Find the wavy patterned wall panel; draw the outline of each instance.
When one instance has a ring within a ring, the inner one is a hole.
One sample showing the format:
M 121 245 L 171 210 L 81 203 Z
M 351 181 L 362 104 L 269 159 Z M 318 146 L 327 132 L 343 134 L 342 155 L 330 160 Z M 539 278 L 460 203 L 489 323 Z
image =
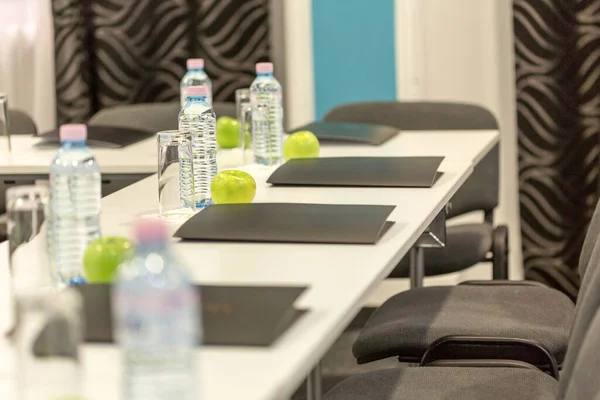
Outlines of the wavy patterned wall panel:
M 185 59 L 193 56 L 205 58 L 206 68 L 214 82 L 214 99 L 233 102 L 235 89 L 248 86 L 253 79 L 255 62 L 270 60 L 269 23 L 269 0 L 52 0 L 55 26 L 58 122 L 85 121 L 101 108 L 124 104 L 167 101 L 177 101 L 179 94 L 179 82 L 185 71 Z
M 521 225 L 525 268 L 576 268 L 586 226 L 598 198 L 600 118 L 600 0 L 514 0 L 514 19 L 516 63 Z
M 90 66 L 89 53 L 85 50 L 86 38 L 86 30 L 83 17 L 83 8 L 81 0 L 52 0 L 55 41 L 55 57 L 57 120 L 58 124 L 70 121 L 85 121 L 93 112 L 90 82 Z
M 255 75 L 254 69 L 256 62 L 270 61 L 271 45 L 269 38 L 269 0 L 199 0 L 198 17 L 199 22 L 198 39 L 199 52 L 207 61 L 206 71 L 212 77 L 216 100 L 225 101 L 235 101 L 235 89 L 249 86 Z

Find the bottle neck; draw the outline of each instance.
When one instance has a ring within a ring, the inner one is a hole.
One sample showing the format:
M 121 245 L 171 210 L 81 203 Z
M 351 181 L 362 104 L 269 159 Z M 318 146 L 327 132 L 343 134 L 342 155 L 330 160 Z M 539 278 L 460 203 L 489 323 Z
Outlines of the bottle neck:
M 257 73 L 257 77 L 273 77 L 273 73 L 271 72 L 267 73 Z
M 191 68 L 187 70 L 189 71 L 187 72 L 204 72 L 204 68 Z
M 80 141 L 65 141 L 61 142 L 61 147 L 64 149 L 85 149 L 86 147 L 86 142 L 87 141 L 84 140 Z
M 168 248 L 168 242 L 162 239 L 158 239 L 156 240 L 147 240 L 140 242 L 136 243 L 136 253 L 142 255 L 146 255 L 152 253 L 163 253 L 167 252 Z

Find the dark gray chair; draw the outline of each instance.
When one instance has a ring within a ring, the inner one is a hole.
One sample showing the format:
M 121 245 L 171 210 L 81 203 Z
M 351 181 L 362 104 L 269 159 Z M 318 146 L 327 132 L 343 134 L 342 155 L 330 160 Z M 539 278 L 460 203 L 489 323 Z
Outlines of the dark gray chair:
M 443 345 L 421 359 L 421 367 L 387 369 L 354 376 L 337 385 L 325 396 L 325 400 L 411 400 L 415 399 L 442 400 L 514 400 L 540 400 L 563 399 L 572 400 L 595 399 L 599 386 L 597 375 L 597 367 L 600 361 L 600 318 L 598 314 L 600 303 L 600 267 L 600 246 L 596 243 L 586 276 L 586 290 L 581 291 L 577 306 L 564 367 L 558 383 L 558 368 L 555 362 L 550 375 L 542 372 L 523 358 L 535 354 L 553 364 L 551 356 L 537 340 L 506 341 L 503 351 L 494 360 L 478 358 L 477 351 L 458 353 L 459 347 L 442 349 Z M 479 343 L 485 343 L 487 338 L 479 338 Z M 501 344 L 498 339 L 494 338 L 495 343 Z M 547 312 L 554 311 L 548 307 Z
M 559 364 L 564 360 L 574 309 L 572 302 L 564 294 L 535 282 L 487 281 L 483 282 L 472 282 L 452 287 L 430 287 L 414 289 L 394 295 L 373 312 L 354 344 L 353 354 L 361 364 L 397 355 L 403 361 L 417 361 L 442 338 L 452 335 L 483 336 L 537 341 L 554 356 Z M 600 234 L 600 201 L 596 206 L 584 242 L 579 263 L 579 272 L 583 279 L 578 298 L 583 298 L 588 290 L 592 273 L 587 268 L 594 265 L 591 254 Z M 492 355 L 494 346 L 489 346 Z
M 8 112 L 9 126 L 9 131 L 11 135 L 37 135 L 37 128 L 32 118 L 26 113 L 22 111 L 14 109 L 10 109 Z
M 127 127 L 155 132 L 177 129 L 178 125 L 178 121 L 177 116 L 181 109 L 180 102 L 171 102 L 169 103 L 148 103 L 116 106 L 100 110 L 88 122 L 89 125 L 97 125 Z M 225 103 L 215 102 L 213 105 L 217 117 L 224 116 L 236 117 L 235 103 Z
M 498 279 L 508 279 L 507 255 L 508 251 L 508 232 L 505 226 L 493 226 L 493 211 L 498 206 L 499 186 L 499 147 L 495 146 L 478 164 L 469 178 L 451 200 L 452 207 L 448 214 L 450 218 L 473 211 L 484 211 L 484 222 L 447 227 L 446 247 L 439 249 L 425 249 L 425 272 L 427 276 L 456 272 L 464 269 L 483 261 L 491 261 L 493 265 L 493 278 Z M 343 105 L 328 112 L 324 117 L 324 121 L 356 122 L 380 124 L 392 126 L 402 130 L 422 131 L 427 130 L 498 130 L 498 124 L 492 113 L 480 106 L 466 104 L 426 102 L 413 103 L 395 102 L 370 102 Z M 409 277 L 409 260 L 406 256 L 393 271 L 389 277 Z

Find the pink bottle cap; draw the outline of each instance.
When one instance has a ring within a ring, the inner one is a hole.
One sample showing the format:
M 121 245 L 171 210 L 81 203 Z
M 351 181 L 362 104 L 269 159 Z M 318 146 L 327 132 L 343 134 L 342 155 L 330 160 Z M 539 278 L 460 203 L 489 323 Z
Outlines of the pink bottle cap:
M 160 220 L 140 218 L 134 222 L 133 230 L 135 239 L 139 243 L 158 242 L 162 242 L 166 241 L 167 235 L 167 227 L 166 223 Z
M 67 124 L 60 126 L 59 133 L 60 140 L 61 142 L 68 141 L 85 141 L 87 138 L 87 126 L 84 124 Z
M 204 59 L 200 58 L 194 58 L 192 59 L 188 59 L 186 63 L 187 69 L 204 69 Z
M 273 63 L 269 62 L 263 62 L 261 63 L 257 63 L 256 66 L 256 73 L 262 74 L 263 73 L 273 73 Z
M 192 86 L 187 88 L 187 93 L 188 97 L 200 97 L 207 96 L 207 87 L 203 85 L 204 86 Z

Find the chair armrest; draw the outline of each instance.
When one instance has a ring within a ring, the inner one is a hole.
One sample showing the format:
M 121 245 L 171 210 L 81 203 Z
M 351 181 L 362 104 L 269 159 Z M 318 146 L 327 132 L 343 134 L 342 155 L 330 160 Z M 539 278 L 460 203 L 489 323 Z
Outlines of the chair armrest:
M 534 281 L 528 281 L 522 280 L 518 281 L 504 280 L 474 280 L 470 281 L 460 282 L 459 285 L 465 285 L 488 286 L 525 286 L 536 287 L 549 288 L 549 287 L 540 282 Z
M 432 367 L 463 367 L 486 368 L 518 368 L 542 371 L 534 365 L 525 362 L 510 360 L 482 359 L 480 360 L 439 360 L 428 363 L 427 366 Z
M 515 338 L 467 336 L 456 335 L 441 338 L 434 342 L 423 355 L 420 365 L 424 366 L 446 361 L 483 362 L 483 360 L 502 360 L 506 362 L 515 361 L 530 364 L 550 373 L 558 381 L 558 364 L 552 355 L 541 345 L 533 341 Z
M 508 262 L 508 253 L 509 249 L 508 240 L 508 227 L 504 225 L 497 225 L 493 232 L 492 252 L 493 256 L 492 260 L 493 268 L 493 279 L 496 280 L 509 279 Z

